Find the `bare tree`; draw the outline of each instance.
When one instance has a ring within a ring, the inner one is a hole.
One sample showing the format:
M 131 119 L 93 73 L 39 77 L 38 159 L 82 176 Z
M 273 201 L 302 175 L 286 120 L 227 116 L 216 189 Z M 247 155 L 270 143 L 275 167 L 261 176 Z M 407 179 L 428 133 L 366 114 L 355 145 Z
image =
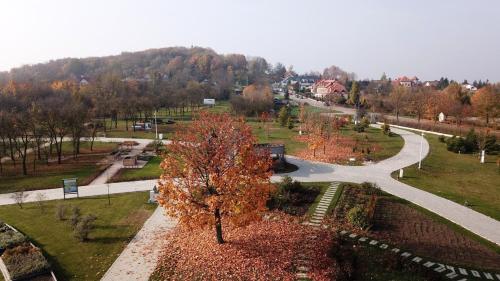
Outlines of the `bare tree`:
M 16 192 L 11 195 L 11 199 L 13 199 L 18 206 L 22 209 L 23 208 L 23 204 L 28 195 L 24 193 L 24 190 L 21 190 Z

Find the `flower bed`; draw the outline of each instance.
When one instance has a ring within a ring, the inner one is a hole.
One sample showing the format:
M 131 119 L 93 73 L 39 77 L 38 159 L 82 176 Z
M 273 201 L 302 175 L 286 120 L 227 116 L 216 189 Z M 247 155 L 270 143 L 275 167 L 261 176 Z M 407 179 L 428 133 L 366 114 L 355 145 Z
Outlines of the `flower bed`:
M 2 258 L 12 280 L 20 280 L 25 279 L 39 275 L 50 271 L 50 267 L 47 261 L 39 249 L 27 243 L 8 249 L 3 253 Z
M 26 237 L 20 233 L 14 230 L 7 225 L 1 222 L 0 223 L 0 255 L 7 249 L 13 247 L 22 243 L 26 241 Z
M 45 274 L 50 278 L 46 280 L 56 280 L 51 271 L 49 263 L 43 255 L 40 249 L 36 247 L 28 241 L 27 237 L 10 226 L 0 221 L 0 263 L 4 263 L 6 271 L 2 270 L 6 280 L 23 280 Z

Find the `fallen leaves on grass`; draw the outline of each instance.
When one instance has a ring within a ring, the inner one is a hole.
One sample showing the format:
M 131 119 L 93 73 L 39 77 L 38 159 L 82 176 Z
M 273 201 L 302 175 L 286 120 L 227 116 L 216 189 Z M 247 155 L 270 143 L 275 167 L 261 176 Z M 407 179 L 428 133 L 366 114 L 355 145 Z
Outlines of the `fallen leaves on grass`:
M 352 157 L 358 159 L 362 157 L 364 150 L 358 149 L 359 144 L 354 140 L 350 138 L 337 135 L 334 136 L 328 140 L 324 140 L 320 143 L 316 143 L 313 135 L 304 135 L 295 137 L 298 141 L 310 144 L 317 144 L 315 145 L 309 145 L 309 148 L 298 152 L 296 156 L 304 159 L 332 163 L 345 163 Z
M 227 242 L 221 245 L 215 241 L 212 229 L 203 229 L 191 230 L 179 227 L 167 234 L 165 247 L 154 276 L 154 280 L 295 280 L 297 262 L 302 253 L 311 261 L 310 274 L 316 280 L 331 280 L 335 272 L 333 263 L 327 255 L 332 241 L 331 233 L 327 230 L 317 229 L 302 225 L 295 221 L 289 216 L 281 214 L 273 216 L 272 220 L 266 220 L 253 223 L 245 227 L 236 228 L 227 226 L 224 234 Z

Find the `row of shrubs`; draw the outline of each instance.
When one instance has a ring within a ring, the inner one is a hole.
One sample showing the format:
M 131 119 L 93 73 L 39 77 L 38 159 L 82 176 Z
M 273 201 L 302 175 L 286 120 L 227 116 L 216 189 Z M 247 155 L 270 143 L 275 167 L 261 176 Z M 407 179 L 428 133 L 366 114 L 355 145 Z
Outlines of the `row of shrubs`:
M 13 229 L 6 224 L 0 221 L 0 251 L 1 257 L 9 273 L 12 280 L 22 280 L 50 272 L 50 265 L 43 255 L 39 248 L 33 246 L 28 240 L 28 238 L 21 233 Z
M 365 182 L 361 184 L 353 186 L 355 184 L 344 184 L 343 201 L 341 208 L 346 220 L 352 227 L 364 230 L 369 230 L 373 225 L 373 221 L 375 213 L 375 210 L 378 198 L 382 193 L 381 189 L 374 183 Z
M 71 210 L 71 214 L 69 218 L 69 222 L 73 230 L 74 236 L 77 239 L 82 242 L 87 241 L 91 232 L 94 228 L 94 223 L 97 218 L 96 216 L 92 214 L 82 215 L 79 207 L 75 206 Z M 56 210 L 56 218 L 61 221 L 67 220 L 68 206 L 62 204 L 58 204 Z
M 450 138 L 446 138 L 443 136 L 439 136 L 439 140 L 447 144 L 447 150 L 457 153 L 473 153 L 483 149 L 487 152 L 485 153 L 497 155 L 500 151 L 500 144 L 498 143 L 495 135 L 478 135 L 472 128 L 465 137 L 466 138 L 454 136 Z
M 290 176 L 285 176 L 279 184 L 277 184 L 276 190 L 272 194 L 266 206 L 270 209 L 277 209 L 291 215 L 301 216 L 305 214 L 309 207 L 320 193 L 319 187 L 308 187 L 297 181 L 292 180 Z

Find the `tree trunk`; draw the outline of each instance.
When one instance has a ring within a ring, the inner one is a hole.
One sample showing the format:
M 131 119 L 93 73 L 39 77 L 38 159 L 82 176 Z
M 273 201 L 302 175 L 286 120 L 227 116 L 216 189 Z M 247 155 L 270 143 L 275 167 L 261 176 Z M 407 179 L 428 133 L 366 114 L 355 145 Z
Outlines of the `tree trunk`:
M 56 141 L 56 147 L 58 159 L 58 164 L 61 164 L 62 158 L 62 149 L 63 137 L 60 137 L 60 140 L 58 144 Z
M 222 223 L 221 219 L 220 210 L 217 208 L 215 211 L 215 219 L 216 235 L 217 241 L 219 244 L 223 244 L 224 242 L 222 232 Z
M 15 168 L 16 164 L 14 153 L 12 142 L 12 140 L 9 136 L 9 145 L 10 153 L 10 157 L 13 163 L 13 164 Z
M 27 171 L 27 141 L 24 145 L 24 154 L 22 154 L 22 161 L 23 175 L 27 175 L 28 174 Z

